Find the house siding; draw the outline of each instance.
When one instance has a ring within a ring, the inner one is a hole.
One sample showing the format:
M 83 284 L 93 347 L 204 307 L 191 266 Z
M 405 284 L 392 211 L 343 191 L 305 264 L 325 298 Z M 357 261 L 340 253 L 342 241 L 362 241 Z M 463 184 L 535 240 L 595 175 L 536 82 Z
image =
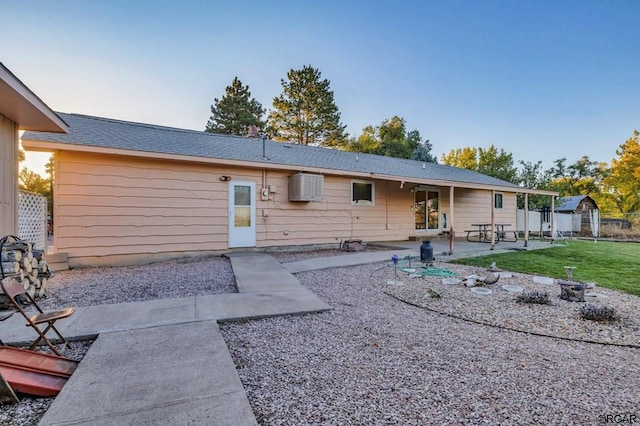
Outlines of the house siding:
M 59 151 L 56 156 L 54 243 L 57 251 L 68 252 L 70 266 L 137 263 L 174 257 L 222 252 L 228 249 L 228 182 L 220 181 L 220 176 L 225 175 L 236 181 L 256 182 L 256 248 L 318 244 L 338 244 L 344 240 L 383 241 L 405 240 L 412 236 L 424 237 L 436 235 L 438 231 L 415 231 L 414 225 L 412 184 L 406 184 L 401 189 L 399 182 L 372 180 L 375 187 L 375 204 L 368 206 L 351 205 L 351 177 L 324 175 L 323 200 L 318 202 L 288 202 L 288 177 L 294 172 L 235 167 L 90 153 Z M 491 191 L 457 190 L 455 206 L 456 235 L 463 236 L 462 230 L 474 223 L 490 221 Z M 496 222 L 515 223 L 515 194 L 505 194 L 503 211 L 496 211 Z M 440 187 L 440 216 L 449 211 L 449 187 Z M 266 199 L 261 199 L 260 190 L 264 185 L 276 190 Z
M 474 229 L 471 224 L 484 223 L 491 223 L 491 209 L 493 202 L 492 191 L 486 191 L 470 190 L 457 188 L 455 191 L 455 202 L 454 206 L 455 224 L 455 237 L 461 237 L 467 234 L 463 231 Z M 494 209 L 494 217 L 495 223 L 501 223 L 510 224 L 514 231 L 516 227 L 517 211 L 517 198 L 515 193 L 503 193 L 503 209 Z
M 212 251 L 225 249 L 227 236 L 227 184 L 219 180 L 220 171 L 212 172 L 209 168 L 196 165 L 185 167 L 180 164 L 151 160 L 133 160 L 127 157 L 82 154 L 60 151 L 56 157 L 56 175 L 54 193 L 56 207 L 54 220 L 55 228 L 54 244 L 57 250 L 68 253 L 70 265 L 100 263 L 96 258 L 108 256 L 139 255 L 156 255 L 164 253 Z

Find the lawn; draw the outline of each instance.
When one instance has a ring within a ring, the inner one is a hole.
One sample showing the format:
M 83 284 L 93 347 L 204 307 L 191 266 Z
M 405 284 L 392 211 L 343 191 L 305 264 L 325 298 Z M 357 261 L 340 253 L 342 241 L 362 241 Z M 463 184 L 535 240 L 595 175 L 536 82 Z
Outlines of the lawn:
M 592 282 L 600 286 L 640 296 L 640 244 L 634 243 L 604 242 L 569 240 L 567 245 L 559 245 L 545 249 L 508 253 L 492 254 L 485 256 L 457 260 L 456 263 L 486 267 L 495 262 L 498 267 L 504 270 L 547 276 L 555 278 L 567 278 L 564 266 L 575 266 L 573 280 L 583 282 Z

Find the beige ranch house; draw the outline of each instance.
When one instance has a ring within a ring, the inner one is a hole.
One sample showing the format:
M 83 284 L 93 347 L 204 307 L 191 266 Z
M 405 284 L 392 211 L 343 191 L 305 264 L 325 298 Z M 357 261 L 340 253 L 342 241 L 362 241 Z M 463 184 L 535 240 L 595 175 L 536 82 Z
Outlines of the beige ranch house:
M 23 147 L 30 149 L 56 152 L 54 198 L 54 244 L 56 251 L 68 253 L 70 266 L 132 263 L 219 252 L 237 248 L 258 248 L 311 245 L 337 245 L 346 240 L 377 242 L 433 238 L 443 234 L 463 237 L 474 223 L 510 223 L 515 230 L 517 214 L 516 193 L 548 194 L 552 198 L 556 193 L 529 189 L 465 169 L 416 161 L 276 142 L 259 138 L 238 137 L 81 115 L 58 113 L 69 126 L 68 134 L 28 132 L 23 135 Z

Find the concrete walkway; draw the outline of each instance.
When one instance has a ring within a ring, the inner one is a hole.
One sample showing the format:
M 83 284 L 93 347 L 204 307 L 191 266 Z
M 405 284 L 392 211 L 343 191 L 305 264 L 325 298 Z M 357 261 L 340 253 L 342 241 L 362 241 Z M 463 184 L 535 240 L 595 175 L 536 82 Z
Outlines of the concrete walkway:
M 123 425 L 132 424 L 175 425 L 179 424 L 202 425 L 256 425 L 256 421 L 228 350 L 218 328 L 218 321 L 244 319 L 327 311 L 332 308 L 303 286 L 270 255 L 252 254 L 229 255 L 240 293 L 156 300 L 141 302 L 80 307 L 72 317 L 58 322 L 61 333 L 70 340 L 96 339 L 77 369 L 42 419 L 39 425 Z M 0 324 L 0 337 L 6 344 L 17 345 L 33 342 L 36 335 L 17 314 Z
M 171 425 L 181 424 L 202 425 L 256 425 L 256 421 L 228 350 L 218 328 L 218 321 L 246 319 L 326 311 L 332 308 L 299 283 L 293 273 L 311 270 L 388 261 L 394 253 L 400 257 L 419 256 L 419 242 L 402 242 L 393 250 L 373 251 L 281 264 L 269 255 L 257 253 L 229 254 L 239 293 L 156 300 L 152 301 L 82 307 L 70 318 L 57 323 L 62 334 L 70 340 L 96 339 L 77 369 L 41 421 L 39 425 L 115 425 L 136 424 Z M 36 335 L 17 314 L 0 324 L 0 337 L 6 344 L 21 345 L 33 341 Z M 436 257 L 448 248 L 448 243 L 433 242 Z M 481 248 L 485 254 L 487 247 L 477 243 L 466 250 L 466 255 L 472 255 Z M 465 254 L 464 245 L 458 249 Z

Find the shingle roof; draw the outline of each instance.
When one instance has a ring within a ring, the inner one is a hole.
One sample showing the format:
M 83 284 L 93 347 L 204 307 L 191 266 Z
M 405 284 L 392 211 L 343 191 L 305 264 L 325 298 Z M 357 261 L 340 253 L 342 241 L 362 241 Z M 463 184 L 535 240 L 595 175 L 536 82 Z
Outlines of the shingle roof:
M 281 165 L 305 168 L 318 168 L 339 171 L 382 174 L 400 178 L 438 180 L 516 189 L 517 185 L 472 171 L 449 166 L 404 159 L 277 142 L 269 140 L 265 141 L 266 158 L 263 157 L 263 145 L 261 139 L 232 136 L 96 117 L 74 114 L 58 113 L 69 125 L 69 134 L 63 134 L 36 132 L 27 132 L 22 136 L 23 140 L 50 142 L 64 144 L 199 157 L 209 159 L 235 160 L 252 162 L 261 167 Z

